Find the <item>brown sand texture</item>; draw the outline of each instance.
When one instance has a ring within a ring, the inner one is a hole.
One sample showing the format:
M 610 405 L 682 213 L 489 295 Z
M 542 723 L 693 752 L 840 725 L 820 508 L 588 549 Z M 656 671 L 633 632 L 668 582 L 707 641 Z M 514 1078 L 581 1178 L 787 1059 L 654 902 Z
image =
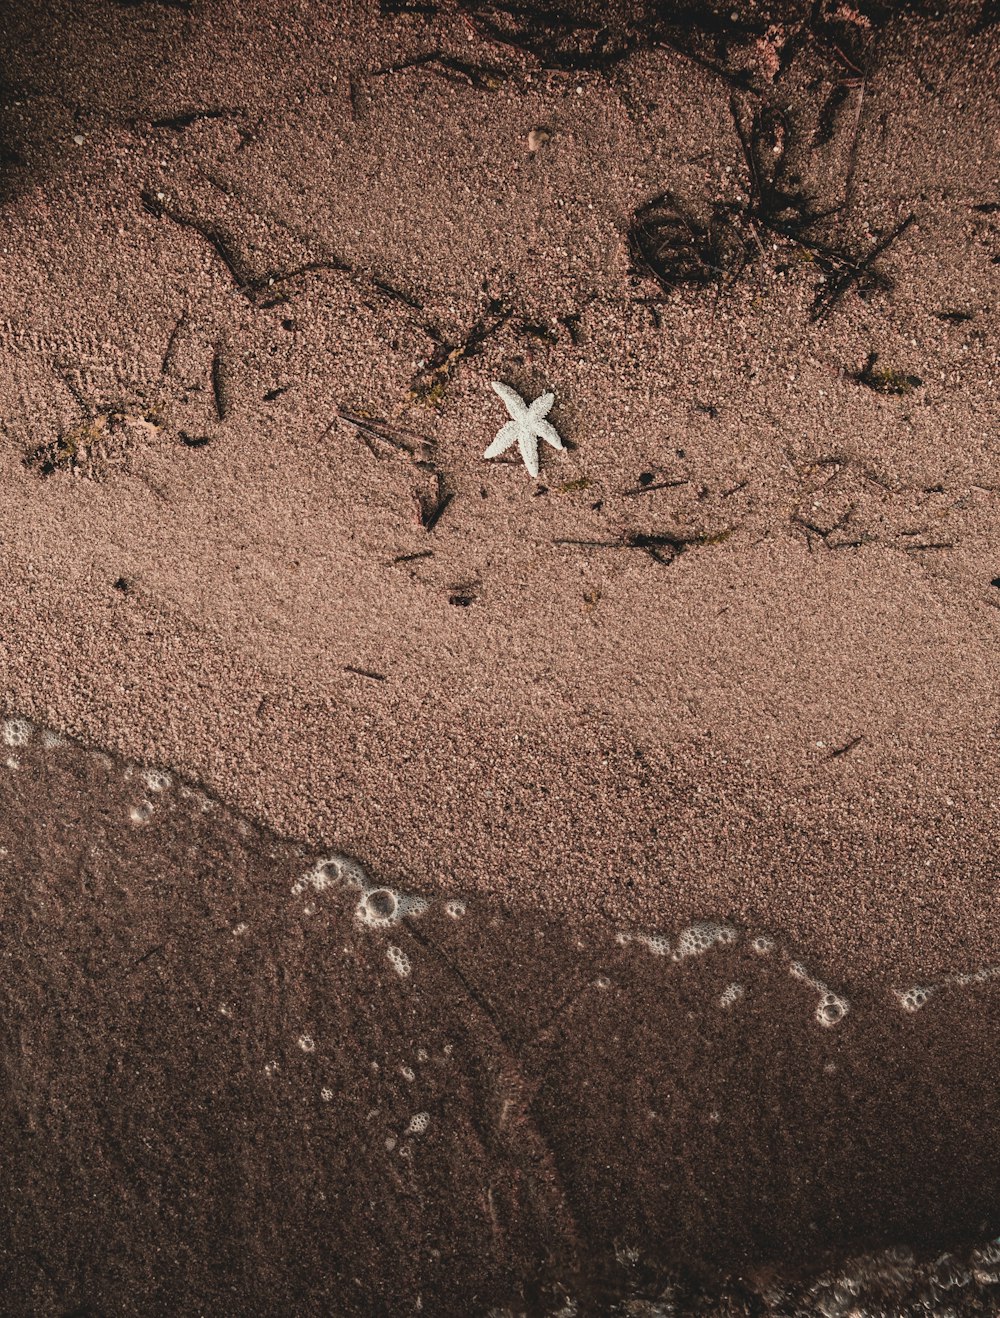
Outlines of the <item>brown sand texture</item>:
M 926 1260 L 1000 1231 L 996 1049 L 1000 568 L 996 298 L 1000 279 L 1000 18 L 993 3 L 629 5 L 189 0 L 10 0 L 0 15 L 0 679 L 5 743 L 0 749 L 4 1313 L 627 1313 L 692 1312 L 721 1277 L 742 1288 L 724 1312 L 818 1312 L 826 1300 L 776 1281 L 891 1247 L 918 1304 L 994 1313 L 988 1255 L 917 1275 Z M 531 400 L 550 389 L 562 451 L 542 444 L 537 480 L 515 454 L 482 457 L 507 414 L 493 380 Z

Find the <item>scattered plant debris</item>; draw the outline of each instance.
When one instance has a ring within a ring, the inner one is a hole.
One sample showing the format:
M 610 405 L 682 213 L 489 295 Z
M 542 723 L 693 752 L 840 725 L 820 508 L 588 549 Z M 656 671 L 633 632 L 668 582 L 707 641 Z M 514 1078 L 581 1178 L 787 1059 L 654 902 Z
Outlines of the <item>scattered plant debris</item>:
M 501 300 L 491 298 L 484 313 L 475 320 L 461 340 L 456 344 L 442 337 L 431 327 L 425 327 L 437 345 L 432 355 L 415 376 L 410 389 L 410 401 L 437 408 L 442 405 L 447 385 L 453 372 L 464 359 L 477 353 L 485 341 L 500 330 L 510 319 L 513 310 Z
M 131 413 L 121 409 L 106 409 L 97 412 L 30 450 L 23 459 L 24 465 L 45 478 L 62 471 L 76 476 L 100 481 L 106 479 L 113 471 L 127 469 L 132 452 L 142 440 L 161 429 L 154 412 Z
M 865 367 L 853 376 L 859 383 L 879 393 L 890 395 L 906 395 L 923 384 L 921 377 L 877 366 L 878 354 L 873 350 L 869 354 Z
M 831 268 L 823 279 L 814 299 L 810 319 L 817 321 L 825 317 L 852 286 L 857 285 L 861 290 L 876 287 L 892 287 L 891 282 L 873 270 L 874 264 L 916 219 L 912 212 L 884 238 L 874 246 L 868 254 L 857 262 L 848 262 L 842 257 L 836 256 L 837 265 L 830 261 Z
M 595 20 L 558 5 L 530 3 L 526 0 L 464 0 L 460 8 L 479 36 L 532 57 L 546 68 L 568 71 L 607 70 L 629 56 L 640 43 L 640 36 L 623 25 L 609 21 Z

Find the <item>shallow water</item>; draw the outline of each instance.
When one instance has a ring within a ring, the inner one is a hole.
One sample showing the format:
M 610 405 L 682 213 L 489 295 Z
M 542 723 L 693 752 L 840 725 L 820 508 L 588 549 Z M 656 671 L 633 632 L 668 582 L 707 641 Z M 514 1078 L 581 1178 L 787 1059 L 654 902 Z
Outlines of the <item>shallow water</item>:
M 956 1261 L 947 1285 L 931 1265 L 943 1249 L 985 1242 L 1000 1229 L 996 1057 L 1000 987 L 991 968 L 963 967 L 917 991 L 885 982 L 827 983 L 822 948 L 788 947 L 779 930 L 744 930 L 713 913 L 695 924 L 649 930 L 541 918 L 535 911 L 419 892 L 419 875 L 368 875 L 359 861 L 276 838 L 192 785 L 12 719 L 4 723 L 0 795 L 0 922 L 4 1280 L 11 1313 L 116 1312 L 480 1313 L 691 1312 L 694 1305 L 752 1303 L 772 1313 L 966 1312 L 954 1298 L 1000 1294 L 993 1255 Z M 886 1257 L 895 1259 L 896 1309 L 886 1309 Z

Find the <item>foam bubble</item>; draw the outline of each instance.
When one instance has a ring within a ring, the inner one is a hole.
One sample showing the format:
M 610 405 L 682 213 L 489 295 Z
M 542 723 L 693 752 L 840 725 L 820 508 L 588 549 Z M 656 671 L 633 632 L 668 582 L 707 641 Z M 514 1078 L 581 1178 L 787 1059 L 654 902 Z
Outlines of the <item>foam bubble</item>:
M 657 934 L 638 934 L 634 936 L 636 941 L 642 943 L 654 956 L 666 956 L 670 950 L 670 943 L 667 937 Z
M 0 728 L 4 743 L 11 747 L 22 747 L 28 744 L 32 735 L 33 727 L 29 721 L 21 718 L 11 718 L 4 720 Z
M 457 920 L 463 917 L 466 912 L 466 908 L 465 904 L 459 901 L 452 900 L 445 903 L 444 909 L 446 914 L 452 919 Z
M 369 886 L 365 872 L 361 865 L 351 857 L 339 854 L 334 854 L 317 861 L 310 871 L 304 877 L 302 882 L 310 884 L 318 893 L 335 884 L 343 884 L 349 887 L 365 890 Z
M 400 1073 L 405 1080 L 412 1082 L 415 1078 L 415 1073 L 412 1068 L 404 1065 L 400 1067 Z
M 157 769 L 147 769 L 142 772 L 141 778 L 151 792 L 162 792 L 171 786 L 172 780 L 169 774 Z
M 48 729 L 44 729 L 41 734 L 42 745 L 46 749 L 55 749 L 67 744 L 67 739 L 60 734 Z
M 750 945 L 753 951 L 760 956 L 769 955 L 774 948 L 774 940 L 768 936 L 764 935 L 758 935 L 753 938 Z
M 943 982 L 947 984 L 952 984 L 964 987 L 986 983 L 1000 974 L 1000 967 L 994 966 L 986 966 L 974 971 L 947 976 Z
M 816 1009 L 815 1015 L 818 1022 L 825 1027 L 832 1027 L 839 1023 L 847 1013 L 849 1005 L 846 999 L 828 989 L 821 997 Z
M 360 922 L 368 927 L 385 928 L 398 923 L 407 916 L 420 914 L 427 909 L 428 903 L 422 898 L 385 888 L 373 888 L 364 891 L 356 909 L 356 915 Z
M 293 883 L 291 890 L 293 896 L 298 896 L 309 886 L 319 894 L 337 883 L 358 891 L 360 896 L 355 913 L 359 923 L 371 928 L 386 928 L 409 916 L 418 915 L 427 909 L 428 903 L 424 898 L 370 883 L 362 866 L 350 857 L 335 854 L 318 860 L 313 867 Z
M 386 953 L 387 957 L 397 974 L 402 978 L 409 977 L 412 967 L 409 959 L 403 951 L 398 946 L 390 945 L 387 949 Z
M 734 982 L 728 985 L 720 996 L 719 1004 L 722 1008 L 727 1009 L 745 996 L 745 990 L 742 984 Z
M 710 921 L 695 922 L 680 932 L 678 937 L 676 950 L 673 955 L 674 961 L 680 961 L 693 956 L 701 955 L 716 947 L 733 943 L 737 937 L 737 930 L 728 924 Z
M 153 806 L 148 800 L 142 802 L 138 805 L 130 807 L 129 816 L 133 823 L 138 824 L 145 824 L 152 818 L 153 812 Z
M 299 1048 L 303 1051 L 308 1053 L 315 1051 L 315 1041 L 311 1036 L 304 1034 L 297 1039 Z
M 422 1134 L 428 1129 L 430 1122 L 430 1114 L 427 1112 L 419 1112 L 412 1116 L 407 1129 L 407 1134 L 413 1135 Z
M 913 1014 L 922 1009 L 933 995 L 935 991 L 933 986 L 916 985 L 904 990 L 895 990 L 895 994 L 903 1010 Z
M 334 1094 L 330 1088 L 325 1087 L 321 1089 L 321 1098 L 324 1102 L 328 1102 L 332 1101 Z
M 358 914 L 363 923 L 376 926 L 386 926 L 393 922 L 397 915 L 399 903 L 395 893 L 385 887 L 364 893 L 358 907 Z
M 789 972 L 792 977 L 806 984 L 820 995 L 815 1012 L 815 1018 L 820 1025 L 828 1028 L 837 1025 L 849 1011 L 849 1003 L 846 998 L 830 989 L 828 985 L 811 975 L 800 961 L 790 961 Z

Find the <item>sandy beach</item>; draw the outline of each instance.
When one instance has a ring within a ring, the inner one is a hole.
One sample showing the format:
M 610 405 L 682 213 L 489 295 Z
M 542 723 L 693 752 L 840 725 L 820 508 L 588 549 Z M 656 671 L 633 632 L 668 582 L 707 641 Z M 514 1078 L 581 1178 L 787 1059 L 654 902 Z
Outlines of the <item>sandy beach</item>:
M 609 1264 L 624 1247 L 654 1269 L 688 1265 L 696 1282 L 784 1265 L 798 1277 L 875 1249 L 980 1247 L 1000 1226 L 994 1146 L 999 646 L 997 295 L 1000 276 L 996 6 L 502 4 L 12 0 L 0 18 L 0 686 L 4 715 L 34 728 L 3 781 L 5 984 L 8 1167 L 26 1189 L 3 1247 L 15 1312 L 413 1312 L 558 1312 L 557 1283 L 601 1313 L 632 1284 Z M 466 1135 L 423 1172 L 382 1166 L 402 1108 L 352 1172 L 321 1186 L 310 1160 L 344 1161 L 376 1097 L 369 1065 L 465 1040 L 462 1062 L 434 1093 Z M 356 922 L 350 887 L 328 929 L 356 971 L 335 987 L 307 947 L 296 875 L 332 854 L 355 857 L 372 883 L 431 903 L 394 941 L 415 969 L 403 978 Z M 482 456 L 509 416 L 493 381 L 531 401 L 549 391 L 561 450 L 542 443 L 534 479 L 516 452 Z M 457 1246 L 447 1286 L 426 1260 L 377 1280 L 377 1250 L 420 1237 L 420 1213 Z M 370 1182 L 388 1218 L 357 1217 L 358 1284 L 345 1245 L 322 1282 L 327 1193 L 344 1213 Z M 145 765 L 214 803 L 205 824 L 130 787 Z M 106 1214 L 136 1214 L 128 1253 L 73 1271 Z M 115 1109 L 126 1022 L 153 1107 Z M 88 1143 L 120 1151 L 68 1191 L 65 1221 L 48 1206 Z M 208 1060 L 199 1028 L 233 996 L 246 1007 Z M 523 1181 L 495 1225 L 479 1190 L 513 1166 Z M 674 960 L 684 929 L 732 930 L 702 958 Z M 298 1016 L 335 1077 L 303 1076 Z M 279 1218 L 303 1213 L 301 1265 L 287 1257 Z M 169 1209 L 161 1270 L 138 1261 Z M 618 1134 L 604 1130 L 601 1096 L 618 1075 Z M 241 921 L 269 930 L 248 958 L 230 929 Z M 372 1023 L 373 982 L 395 994 L 392 1019 Z M 683 1079 L 648 1131 L 671 1057 Z M 91 842 L 103 855 L 93 889 L 78 874 Z M 507 1096 L 523 1114 L 516 1139 L 497 1124 Z M 720 1084 L 735 1104 L 706 1135 Z M 848 1008 L 832 1022 L 815 1016 L 826 992 Z M 488 1042 L 471 1043 L 490 983 Z M 203 1213 L 203 1247 L 188 1246 L 189 1212 Z M 267 1076 L 280 1061 L 286 1126 Z M 241 1151 L 212 1141 L 242 1120 Z M 77 1107 L 51 1106 L 78 1073 Z M 349 1109 L 316 1096 L 354 1092 Z

